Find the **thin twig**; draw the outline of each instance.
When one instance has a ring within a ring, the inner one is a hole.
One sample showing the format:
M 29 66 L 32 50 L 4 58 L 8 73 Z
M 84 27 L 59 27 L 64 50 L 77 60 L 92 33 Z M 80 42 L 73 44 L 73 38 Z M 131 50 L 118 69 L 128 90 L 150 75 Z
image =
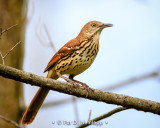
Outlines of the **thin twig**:
M 85 123 L 77 127 L 78 128 L 83 128 L 93 124 L 94 123 L 98 121 L 106 118 L 114 114 L 127 109 L 128 108 L 123 107 L 119 107 L 115 109 L 114 109 L 111 111 L 107 113 L 93 119 L 88 122 Z
M 40 19 L 39 17 L 39 24 L 37 24 L 35 34 L 36 32 L 36 35 L 41 44 L 46 47 L 49 47 L 50 45 L 44 42 L 41 37 L 39 33 L 38 34 L 39 30 L 38 28 L 40 28 L 41 17 Z
M 35 34 L 36 32 L 36 35 L 41 44 L 46 47 L 50 47 L 50 44 L 45 43 L 45 40 L 44 42 L 41 36 L 40 37 L 39 31 L 41 31 L 42 26 L 40 26 L 41 20 L 41 16 L 39 19 L 39 24 L 37 24 Z M 40 28 L 40 29 L 39 30 L 39 28 Z M 41 33 L 41 35 L 42 35 L 42 34 Z
M 28 23 L 31 22 L 32 19 L 33 19 L 35 13 L 35 4 L 33 0 L 30 5 L 28 4 L 29 3 L 28 1 L 25 1 L 27 3 L 23 5 L 27 5 L 25 6 L 25 12 L 23 17 L 26 18 L 27 17 L 27 25 Z M 28 3 L 27 2 L 28 2 Z
M 13 25 L 10 27 L 2 31 L 2 34 L 7 31 L 18 25 L 19 24 L 14 24 L 16 25 Z
M 76 101 L 76 99 L 73 95 L 72 99 L 74 110 L 75 115 L 76 119 L 76 122 L 79 122 L 79 116 L 78 109 Z
M 45 41 L 43 41 L 42 36 L 41 37 L 40 34 L 37 32 L 39 32 L 38 27 L 39 29 L 40 24 L 37 24 L 36 29 L 35 33 L 36 31 L 36 35 L 42 45 L 46 47 L 51 47 L 55 53 L 56 51 L 56 49 L 53 42 L 48 30 L 45 24 L 43 24 L 44 29 L 49 41 L 49 44 L 45 43 Z M 39 21 L 41 21 L 41 17 L 40 20 Z M 41 31 L 41 26 L 40 29 Z M 39 23 L 40 23 L 41 22 L 39 22 Z M 44 34 L 41 34 L 42 35 Z
M 2 59 L 2 63 L 4 64 L 4 59 L 2 54 L 0 50 L 0 54 Z
M 9 55 L 9 54 L 17 45 L 21 43 L 21 41 L 20 41 L 14 45 L 5 55 L 4 58 Z
M 44 28 L 48 37 L 50 45 L 55 53 L 56 53 L 56 49 L 50 35 L 47 28 L 45 24 L 44 23 Z
M 151 78 L 159 76 L 160 71 L 160 67 L 158 68 L 153 71 L 139 76 L 133 77 L 129 79 L 125 80 L 121 82 L 116 83 L 118 84 L 113 84 L 107 87 L 101 89 L 101 90 L 108 91 L 114 90 L 128 85 L 136 82 Z
M 18 128 L 21 128 L 21 126 L 14 121 L 10 120 L 6 118 L 1 115 L 0 114 L 0 119 L 1 119 L 7 122 L 8 123 L 9 123 L 13 125 Z
M 0 40 L 2 35 L 2 34 L 9 30 L 18 25 L 19 24 L 14 24 L 16 25 L 13 25 L 10 27 L 2 31 L 2 27 L 1 29 L 0 34 Z
M 90 110 L 89 115 L 88 122 L 89 122 L 91 118 L 91 114 L 92 110 Z
M 0 50 L 0 56 L 1 54 L 3 65 L 4 63 L 4 61 L 5 59 L 16 46 L 22 42 L 20 41 L 14 45 L 4 56 L 2 54 Z
M 67 98 L 69 99 L 64 99 L 57 101 L 44 103 L 41 108 L 47 108 L 52 106 L 53 108 L 53 106 L 62 105 L 62 104 L 72 102 L 72 98 Z

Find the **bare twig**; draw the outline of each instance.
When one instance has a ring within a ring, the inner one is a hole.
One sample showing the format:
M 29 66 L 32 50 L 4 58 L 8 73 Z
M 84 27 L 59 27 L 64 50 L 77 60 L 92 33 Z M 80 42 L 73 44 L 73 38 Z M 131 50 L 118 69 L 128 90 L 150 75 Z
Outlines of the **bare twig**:
M 40 24 L 37 24 L 36 29 L 36 35 L 42 45 L 46 47 L 51 47 L 55 53 L 56 51 L 56 49 L 53 42 L 48 30 L 45 24 L 43 24 L 44 29 L 49 41 L 49 45 L 47 42 L 46 44 L 44 40 L 43 42 L 42 35 L 42 34 L 37 33 L 39 32 L 38 27 L 39 29 Z M 41 17 L 40 20 L 39 21 L 41 21 Z M 41 31 L 41 26 L 40 29 Z M 39 23 L 40 23 L 41 22 L 39 22 Z M 41 36 L 40 37 L 40 35 L 41 35 Z
M 4 65 L 4 61 L 5 59 L 16 46 L 22 42 L 20 41 L 14 45 L 4 56 L 2 54 L 0 50 L 0 54 L 2 59 L 2 61 Z
M 91 118 L 91 114 L 92 110 L 90 110 L 89 115 L 88 122 L 89 122 Z
M 76 101 L 76 99 L 73 95 L 72 99 L 74 110 L 75 115 L 76 119 L 76 122 L 79 122 L 79 116 L 78 109 Z
M 18 42 L 8 51 L 4 57 L 5 58 L 16 46 L 22 42 L 20 41 Z
M 2 34 L 7 31 L 18 25 L 19 24 L 14 24 L 16 25 L 12 25 L 12 26 L 8 28 L 3 31 L 2 30 Z
M 50 45 L 55 53 L 56 53 L 56 49 L 50 35 L 47 28 L 45 24 L 44 23 L 44 28 L 48 37 L 50 44 Z
M 13 25 L 10 27 L 2 31 L 2 27 L 1 29 L 0 34 L 0 40 L 2 35 L 2 34 L 9 30 L 18 25 L 19 24 L 14 24 L 16 25 Z
M 93 124 L 93 123 L 106 118 L 114 114 L 127 109 L 128 108 L 123 107 L 119 107 L 119 108 L 114 109 L 111 111 L 98 117 L 91 120 L 90 121 L 83 124 L 77 127 L 78 128 L 83 128 Z
M 121 94 L 118 94 L 110 92 L 105 92 L 100 90 L 94 89 L 90 90 L 88 93 L 88 97 L 86 98 L 86 96 L 87 90 L 80 86 L 72 87 L 71 89 L 71 84 L 52 79 L 39 76 L 20 70 L 4 65 L 0 64 L 0 76 L 2 76 L 6 78 L 13 79 L 17 81 L 20 81 L 29 84 L 41 87 L 48 88 L 48 89 L 60 92 L 71 95 L 88 99 L 92 100 L 106 103 L 111 104 L 120 105 L 127 108 L 133 108 L 140 111 L 149 112 L 159 115 L 160 115 L 160 103 L 154 101 L 142 99 L 125 95 Z
M 27 16 L 27 24 L 33 19 L 35 12 L 35 4 L 33 0 L 32 2 L 24 1 L 27 2 L 23 5 L 27 5 L 23 8 L 25 9 L 24 14 L 23 18 L 24 16 L 24 20 Z M 28 4 L 31 3 L 30 5 Z
M 4 59 L 2 54 L 0 50 L 0 54 L 2 59 L 2 63 L 4 64 Z
M 66 103 L 72 102 L 72 98 L 67 98 L 69 99 L 65 99 L 57 101 L 45 103 L 42 105 L 42 108 L 47 108 L 48 107 L 60 105 Z
M 102 89 L 102 90 L 109 91 L 117 89 L 128 85 L 136 82 L 151 78 L 156 77 L 158 77 L 160 72 L 160 68 L 158 68 L 153 71 L 149 73 L 144 74 L 136 77 L 133 77 L 129 79 L 125 80 L 121 82 L 119 82 L 116 84 L 114 84 Z
M 8 119 L 0 115 L 0 119 L 1 119 L 7 122 L 8 123 L 12 124 L 13 125 L 18 128 L 21 128 L 21 126 L 19 125 L 14 121 Z
M 40 26 L 41 18 L 39 18 L 39 24 L 37 24 L 35 34 L 36 32 L 36 35 L 41 44 L 46 47 L 49 47 L 50 45 L 44 42 L 41 37 L 39 33 L 38 34 L 39 30 L 38 28 L 42 28 Z

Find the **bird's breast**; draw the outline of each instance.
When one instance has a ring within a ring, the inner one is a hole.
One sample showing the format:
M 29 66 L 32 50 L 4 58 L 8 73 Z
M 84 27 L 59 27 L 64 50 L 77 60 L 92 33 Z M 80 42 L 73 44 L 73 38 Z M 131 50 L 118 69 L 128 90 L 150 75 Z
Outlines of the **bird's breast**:
M 79 74 L 86 70 L 86 69 L 90 67 L 90 66 L 93 62 L 98 52 L 99 48 L 99 40 L 94 40 L 94 38 L 91 39 L 91 40 L 83 42 L 82 45 L 83 46 L 78 47 L 80 48 L 76 50 L 71 54 L 66 56 L 59 61 L 57 62 L 55 70 L 61 74 L 63 75 L 64 74 L 69 74 L 74 75 L 74 76 Z

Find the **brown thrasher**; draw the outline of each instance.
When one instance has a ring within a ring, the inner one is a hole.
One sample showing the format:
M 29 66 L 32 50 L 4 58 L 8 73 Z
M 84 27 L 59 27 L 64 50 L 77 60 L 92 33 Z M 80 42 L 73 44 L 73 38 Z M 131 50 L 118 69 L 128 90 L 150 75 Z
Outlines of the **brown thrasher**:
M 90 88 L 84 83 L 80 82 L 73 79 L 74 77 L 75 76 L 81 73 L 90 67 L 90 66 L 94 60 L 98 52 L 99 48 L 99 37 L 102 30 L 107 27 L 112 27 L 112 24 L 104 24 L 100 22 L 96 21 L 91 21 L 84 25 L 84 26 L 77 37 L 71 40 L 62 47 L 52 58 L 48 64 L 44 72 L 48 71 L 48 73 L 47 78 L 51 78 L 55 79 L 62 78 L 74 85 L 76 85 L 80 84 L 85 87 Z M 48 89 L 40 87 L 39 89 L 33 98 L 30 104 L 23 115 L 21 123 L 24 124 L 31 124 L 34 119 L 43 102 L 49 91 Z M 64 74 L 69 74 L 69 78 L 62 76 Z

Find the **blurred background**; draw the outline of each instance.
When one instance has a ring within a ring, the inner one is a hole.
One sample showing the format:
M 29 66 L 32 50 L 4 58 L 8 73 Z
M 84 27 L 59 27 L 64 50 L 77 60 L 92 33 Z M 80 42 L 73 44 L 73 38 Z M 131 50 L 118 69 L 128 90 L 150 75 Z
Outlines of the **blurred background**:
M 50 41 L 54 44 L 56 51 L 60 49 L 65 43 L 77 36 L 84 24 L 93 20 L 114 24 L 113 28 L 108 28 L 103 30 L 100 37 L 100 45 L 99 54 L 90 68 L 83 73 L 74 78 L 87 84 L 92 88 L 104 90 L 120 94 L 125 94 L 131 96 L 160 102 L 159 92 L 160 94 L 160 77 L 151 75 L 159 70 L 160 70 L 160 58 L 159 60 L 160 50 L 160 1 L 156 0 L 86 0 L 88 1 L 80 0 L 45 0 L 27 0 L 28 7 L 26 11 L 27 16 L 27 20 L 25 34 L 25 46 L 23 70 L 29 72 L 42 76 L 46 76 L 48 74 L 43 72 L 46 66 L 55 52 L 51 46 Z M 74 121 L 87 121 L 91 109 L 91 119 L 108 112 L 119 106 L 73 97 L 69 95 L 53 91 L 50 92 L 36 117 L 33 123 L 25 127 L 28 128 L 36 128 L 34 127 L 43 128 L 54 128 L 67 127 L 74 128 L 75 125 L 64 124 L 58 125 L 57 122 L 67 121 L 72 123 Z M 149 127 L 158 128 L 160 125 L 159 116 L 151 113 L 139 111 L 133 109 L 120 112 L 113 115 L 99 122 L 104 125 L 98 126 L 91 125 L 90 128 L 96 127 L 109 128 L 115 128 L 119 127 L 130 128 L 151 128 Z M 24 84 L 24 97 L 26 106 L 28 106 L 31 100 L 38 88 Z

